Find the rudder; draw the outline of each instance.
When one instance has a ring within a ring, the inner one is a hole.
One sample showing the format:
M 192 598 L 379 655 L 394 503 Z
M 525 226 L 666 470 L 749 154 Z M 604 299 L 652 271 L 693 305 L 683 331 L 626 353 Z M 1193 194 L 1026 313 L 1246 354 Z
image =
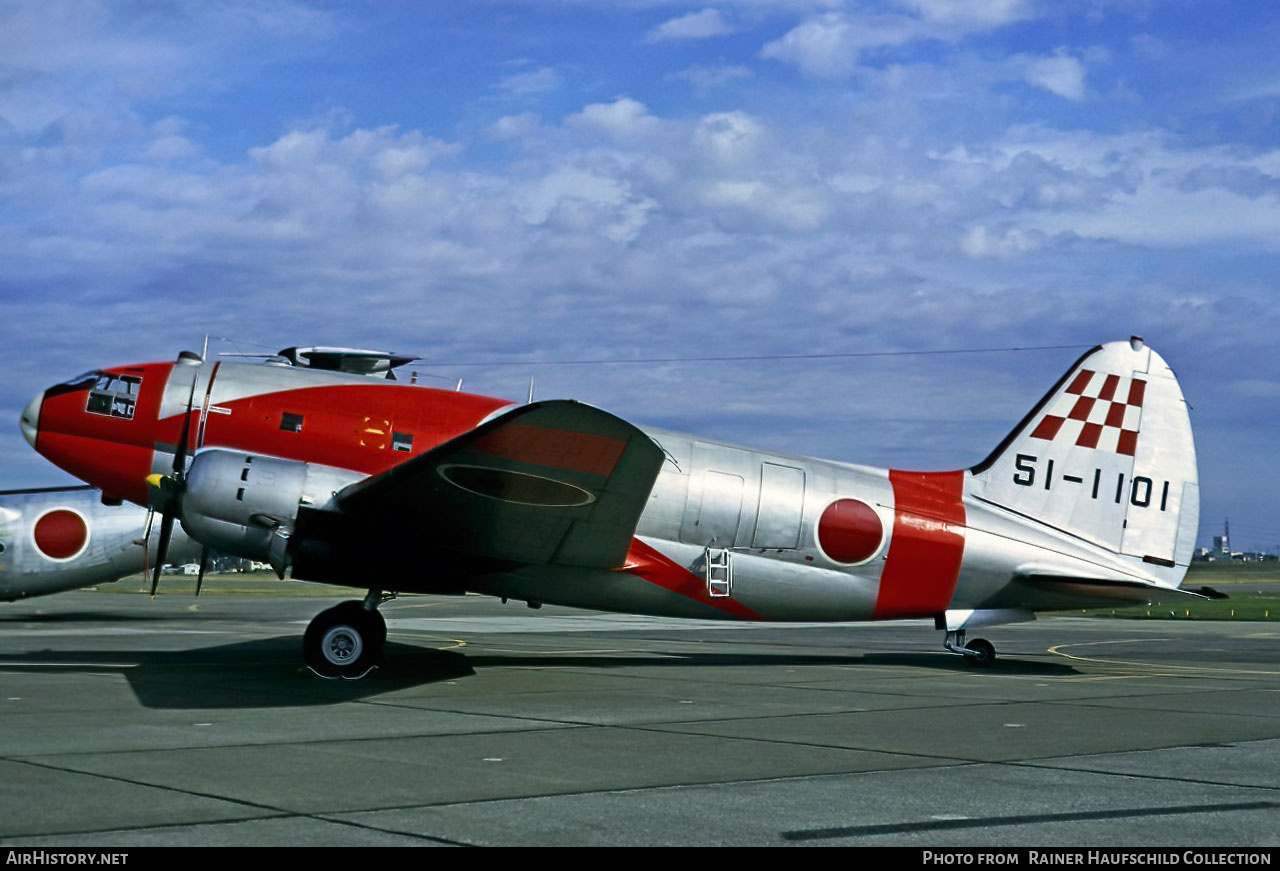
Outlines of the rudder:
M 1166 583 L 1179 584 L 1192 555 L 1198 526 L 1199 500 L 1195 451 L 1187 405 L 1171 368 L 1137 336 L 1129 341 L 1101 345 L 1084 354 L 986 460 L 972 468 L 970 494 L 1144 563 L 1143 569 Z

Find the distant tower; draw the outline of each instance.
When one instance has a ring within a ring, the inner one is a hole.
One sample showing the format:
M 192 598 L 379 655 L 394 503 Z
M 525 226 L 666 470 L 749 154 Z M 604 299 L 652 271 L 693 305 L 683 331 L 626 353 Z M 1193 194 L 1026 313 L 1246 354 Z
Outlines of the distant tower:
M 1214 537 L 1213 542 L 1213 551 L 1218 554 L 1223 556 L 1230 557 L 1231 552 L 1229 538 L 1229 519 L 1224 519 L 1224 535 Z

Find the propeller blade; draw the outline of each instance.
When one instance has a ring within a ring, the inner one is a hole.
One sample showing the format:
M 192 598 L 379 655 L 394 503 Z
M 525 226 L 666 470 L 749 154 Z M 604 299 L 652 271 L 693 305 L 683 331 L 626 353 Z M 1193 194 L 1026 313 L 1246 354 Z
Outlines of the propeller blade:
M 204 577 L 207 569 L 209 552 L 208 547 L 204 546 L 201 551 L 200 561 L 195 594 L 197 598 L 200 594 Z
M 174 518 L 173 514 L 165 513 L 162 518 L 157 557 L 153 572 L 151 589 L 150 593 L 151 597 L 155 597 L 162 569 L 165 563 L 173 526 Z
M 155 514 L 155 508 L 149 508 L 147 513 L 143 535 L 137 542 L 142 546 L 143 556 L 143 576 L 150 574 L 149 557 L 149 546 L 151 533 Z
M 184 483 L 194 401 L 194 395 L 199 372 L 194 372 L 190 386 L 187 406 L 178 442 L 175 448 L 172 475 L 151 474 L 147 479 L 149 485 L 149 502 L 153 512 L 159 509 L 162 518 L 156 563 L 152 574 L 151 597 L 155 597 L 161 573 L 166 560 L 174 522 L 180 510 Z M 197 583 L 197 594 L 203 579 L 204 565 L 204 556 L 202 553 L 201 575 Z
M 194 394 L 198 373 L 194 373 L 189 395 L 188 403 L 179 440 L 175 450 L 173 469 L 175 475 L 181 477 L 185 472 L 186 458 L 188 451 L 188 444 L 190 433 L 190 426 L 194 400 Z

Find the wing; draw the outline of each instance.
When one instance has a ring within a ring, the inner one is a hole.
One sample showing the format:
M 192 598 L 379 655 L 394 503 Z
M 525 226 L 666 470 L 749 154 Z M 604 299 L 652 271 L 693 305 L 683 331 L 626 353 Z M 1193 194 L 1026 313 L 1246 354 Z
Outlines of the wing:
M 481 557 L 517 562 L 605 568 L 622 566 L 641 514 L 665 457 L 660 447 L 638 428 L 600 409 L 570 400 L 550 400 L 519 407 L 376 477 L 353 484 L 336 494 L 336 508 L 366 524 L 412 536 L 413 543 Z

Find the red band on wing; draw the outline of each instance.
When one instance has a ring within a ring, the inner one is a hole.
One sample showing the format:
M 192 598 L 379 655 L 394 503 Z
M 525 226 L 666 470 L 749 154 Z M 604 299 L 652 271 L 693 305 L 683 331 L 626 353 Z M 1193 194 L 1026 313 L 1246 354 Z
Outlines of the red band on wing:
M 965 509 L 962 500 L 964 471 L 940 473 L 913 473 L 890 470 L 889 475 L 894 491 L 895 511 L 893 535 L 881 580 L 874 615 L 875 619 L 930 616 L 945 611 L 950 605 L 960 571 L 964 548 Z
M 613 472 L 626 447 L 625 441 L 597 435 L 553 429 L 531 425 L 514 424 L 496 430 L 473 442 L 471 447 L 478 452 L 507 459 L 559 469 L 607 476 Z

